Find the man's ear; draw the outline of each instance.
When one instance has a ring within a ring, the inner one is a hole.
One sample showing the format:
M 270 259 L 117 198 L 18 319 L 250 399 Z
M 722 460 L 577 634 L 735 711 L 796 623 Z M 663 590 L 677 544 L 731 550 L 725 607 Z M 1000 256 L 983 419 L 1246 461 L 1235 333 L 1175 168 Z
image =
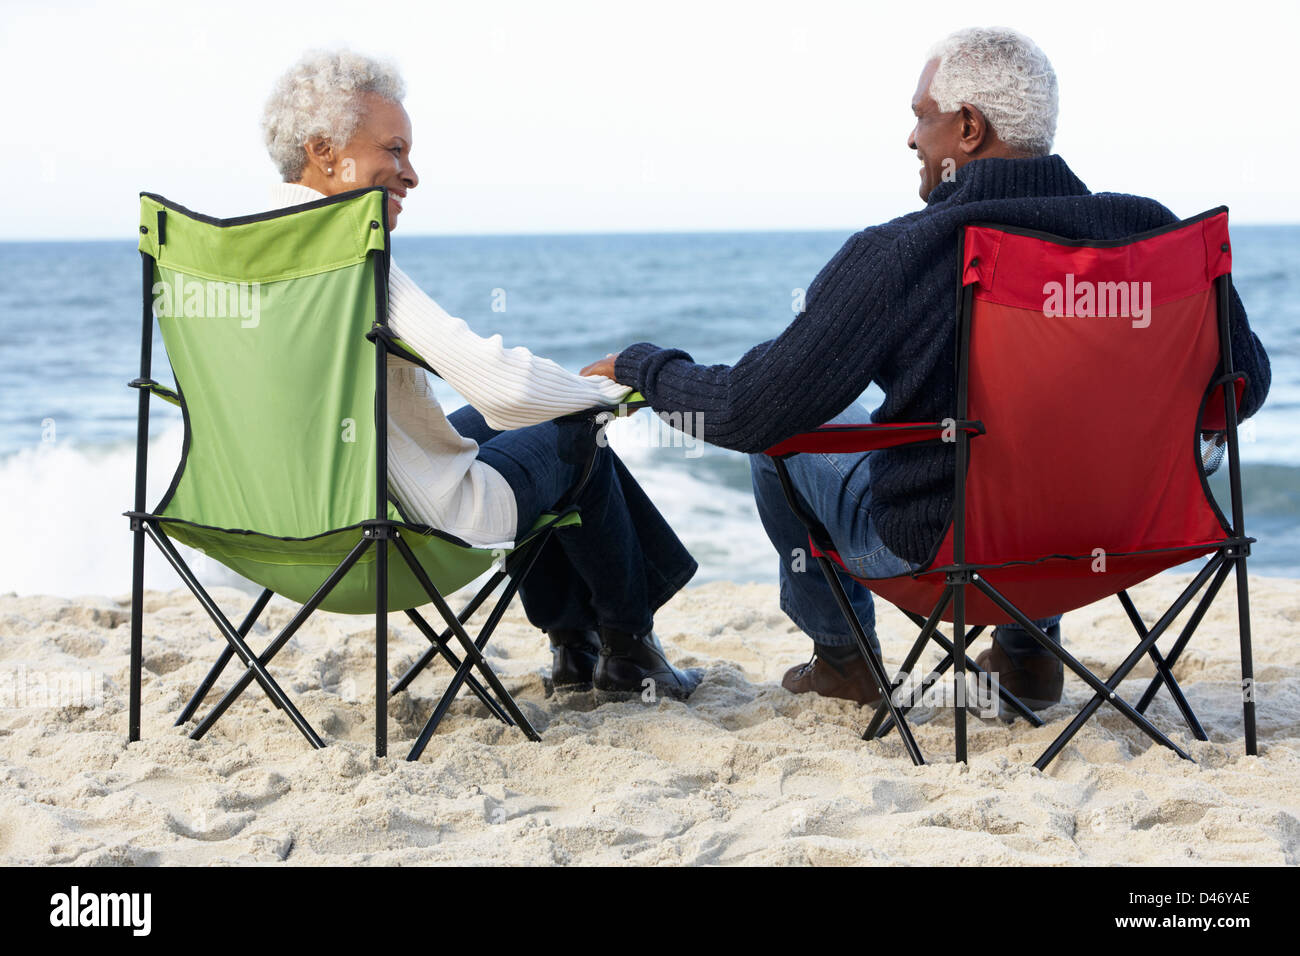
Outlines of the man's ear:
M 959 108 L 959 147 L 966 155 L 972 155 L 979 151 L 989 137 L 990 131 L 989 124 L 980 110 L 970 104 L 962 103 Z

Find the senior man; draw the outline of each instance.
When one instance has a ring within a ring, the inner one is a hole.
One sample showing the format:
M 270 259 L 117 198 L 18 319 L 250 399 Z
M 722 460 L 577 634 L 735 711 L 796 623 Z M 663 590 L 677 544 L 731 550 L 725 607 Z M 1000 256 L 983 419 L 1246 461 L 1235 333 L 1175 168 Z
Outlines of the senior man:
M 982 221 L 1041 230 L 1070 238 L 1118 239 L 1176 222 L 1177 217 L 1152 199 L 1116 193 L 1093 194 L 1051 149 L 1057 118 L 1057 81 L 1050 62 L 1032 40 L 1007 29 L 967 29 L 939 43 L 927 58 L 912 103 L 916 124 L 906 142 L 919 158 L 921 210 L 859 232 L 846 243 L 809 286 L 805 308 L 780 335 L 753 348 L 734 365 L 699 366 L 682 350 L 640 342 L 587 368 L 583 374 L 606 374 L 642 392 L 657 411 L 695 414 L 706 441 L 750 454 L 759 517 L 780 556 L 780 606 L 814 642 L 813 660 L 786 671 L 783 687 L 872 704 L 881 696 L 822 575 L 802 570 L 807 532 L 788 510 L 766 447 L 830 421 L 863 422 L 868 416 L 854 401 L 874 381 L 886 397 L 870 418 L 881 423 L 940 420 L 955 415 L 953 291 L 959 231 L 968 223 Z M 795 456 L 788 465 L 801 502 L 825 525 L 846 565 L 865 578 L 905 573 L 926 563 L 945 531 L 952 510 L 953 456 L 946 446 L 922 446 L 853 454 Z M 1038 710 L 1061 699 L 1062 664 L 1014 625 L 995 628 L 993 646 L 976 659 L 980 667 L 998 674 L 1001 685 Z M 1233 361 L 1250 379 L 1239 410 L 1244 418 L 1260 408 L 1271 382 L 1268 360 L 1234 292 L 1230 319 Z M 875 642 L 873 596 L 842 571 L 841 580 L 870 639 Z M 1055 641 L 1060 639 L 1059 616 L 1037 622 Z

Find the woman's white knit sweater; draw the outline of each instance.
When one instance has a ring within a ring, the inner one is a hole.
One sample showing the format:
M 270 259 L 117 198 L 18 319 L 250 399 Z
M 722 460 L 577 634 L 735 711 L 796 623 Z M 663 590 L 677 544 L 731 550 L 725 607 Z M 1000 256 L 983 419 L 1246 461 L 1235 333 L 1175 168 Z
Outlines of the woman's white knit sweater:
M 616 403 L 629 389 L 603 376 L 580 376 L 521 347 L 504 348 L 501 336 L 480 337 L 462 320 L 449 315 L 392 262 L 389 277 L 389 325 L 394 334 L 413 349 L 498 430 L 521 428 L 597 405 Z M 391 490 L 409 517 L 481 547 L 511 546 L 515 535 L 517 519 L 515 496 L 501 474 L 476 459 L 478 443 L 456 433 L 433 394 L 426 371 L 390 354 L 388 361 L 388 471 Z M 320 200 L 323 194 L 297 183 L 278 183 L 271 192 L 274 209 Z

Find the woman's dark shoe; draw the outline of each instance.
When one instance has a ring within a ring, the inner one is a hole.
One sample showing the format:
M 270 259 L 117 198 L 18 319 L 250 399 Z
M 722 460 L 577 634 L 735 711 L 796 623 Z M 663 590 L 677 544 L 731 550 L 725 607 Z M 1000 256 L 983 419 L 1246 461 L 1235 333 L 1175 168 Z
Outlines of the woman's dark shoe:
M 593 674 L 593 683 L 598 696 L 614 699 L 626 699 L 645 695 L 647 691 L 652 695 L 648 700 L 663 696 L 684 700 L 698 687 L 704 672 L 697 668 L 679 670 L 669 663 L 653 630 L 642 636 L 600 627 L 600 655 Z
M 551 677 L 552 684 L 556 687 L 577 688 L 590 688 L 594 671 L 601 649 L 601 642 L 598 633 L 592 629 L 556 629 L 548 632 L 553 659 Z

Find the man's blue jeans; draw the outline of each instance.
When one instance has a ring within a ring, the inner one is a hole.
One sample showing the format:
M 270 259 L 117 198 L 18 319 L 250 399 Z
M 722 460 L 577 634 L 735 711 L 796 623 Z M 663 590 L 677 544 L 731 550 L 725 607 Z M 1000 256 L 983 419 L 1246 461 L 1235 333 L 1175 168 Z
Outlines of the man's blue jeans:
M 543 631 L 604 627 L 642 635 L 653 627 L 653 613 L 679 590 L 698 570 L 695 560 L 616 454 L 608 446 L 597 447 L 592 471 L 581 494 L 574 501 L 580 508 L 582 526 L 559 528 L 542 549 L 519 591 L 529 621 Z M 459 434 L 479 442 L 479 458 L 503 476 L 516 495 L 518 542 L 544 512 L 552 509 L 581 478 L 592 433 L 586 423 L 553 421 L 504 432 L 491 429 L 477 410 L 465 405 L 447 417 Z
M 819 519 L 828 532 L 845 566 L 860 577 L 877 578 L 907 573 L 920 567 L 888 550 L 868 516 L 870 500 L 870 463 L 873 452 L 841 454 L 799 454 L 785 460 L 792 483 L 804 507 Z M 808 533 L 787 504 L 773 461 L 764 454 L 750 455 L 751 472 L 758 514 L 779 556 L 780 607 L 816 643 L 836 648 L 855 644 L 854 638 L 815 559 L 810 556 Z M 870 642 L 878 652 L 873 597 L 869 590 L 839 568 L 835 570 Z M 1019 626 L 1002 625 L 998 643 L 1014 656 L 1048 654 Z M 869 423 L 869 413 L 856 403 L 834 418 L 833 423 Z M 1059 622 L 1060 614 L 1035 622 L 1045 630 Z

